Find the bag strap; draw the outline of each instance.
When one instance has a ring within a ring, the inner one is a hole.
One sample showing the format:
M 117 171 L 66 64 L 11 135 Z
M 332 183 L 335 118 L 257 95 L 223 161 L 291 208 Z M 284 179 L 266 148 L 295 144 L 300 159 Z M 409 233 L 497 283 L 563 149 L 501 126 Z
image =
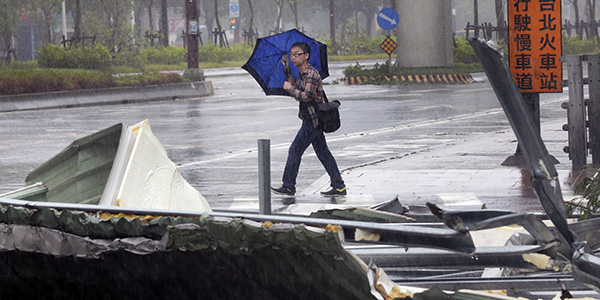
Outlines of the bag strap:
M 323 88 L 324 103 L 325 101 L 325 103 L 329 102 L 326 94 Z

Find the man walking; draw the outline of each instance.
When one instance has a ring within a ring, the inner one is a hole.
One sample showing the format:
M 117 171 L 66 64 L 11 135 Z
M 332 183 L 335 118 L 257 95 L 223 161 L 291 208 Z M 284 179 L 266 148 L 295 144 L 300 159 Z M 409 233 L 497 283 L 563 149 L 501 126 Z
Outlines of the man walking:
M 305 150 L 312 144 L 314 151 L 330 177 L 331 189 L 320 193 L 324 196 L 331 196 L 346 195 L 346 188 L 335 159 L 328 148 L 323 131 L 320 127 L 316 106 L 318 102 L 323 102 L 325 97 L 322 80 L 317 70 L 308 63 L 311 51 L 309 44 L 299 42 L 292 45 L 290 55 L 292 63 L 299 68 L 300 78 L 296 79 L 290 74 L 287 56 L 283 57 L 282 62 L 286 71 L 286 79 L 283 88 L 299 102 L 299 117 L 302 121 L 302 125 L 298 132 L 289 149 L 288 156 L 282 179 L 284 184 L 278 188 L 271 188 L 274 193 L 289 196 L 295 195 L 296 180 L 302 156 Z

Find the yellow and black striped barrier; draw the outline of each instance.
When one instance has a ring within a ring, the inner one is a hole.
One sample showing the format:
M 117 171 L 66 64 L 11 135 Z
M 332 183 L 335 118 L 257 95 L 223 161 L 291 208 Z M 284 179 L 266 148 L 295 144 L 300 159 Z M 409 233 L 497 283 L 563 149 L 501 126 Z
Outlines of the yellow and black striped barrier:
M 405 75 L 383 76 L 368 76 L 346 77 L 341 79 L 345 85 L 353 85 L 362 84 L 366 82 L 398 81 L 413 83 L 413 82 L 418 83 L 471 83 L 475 82 L 471 74 L 436 74 L 434 75 Z

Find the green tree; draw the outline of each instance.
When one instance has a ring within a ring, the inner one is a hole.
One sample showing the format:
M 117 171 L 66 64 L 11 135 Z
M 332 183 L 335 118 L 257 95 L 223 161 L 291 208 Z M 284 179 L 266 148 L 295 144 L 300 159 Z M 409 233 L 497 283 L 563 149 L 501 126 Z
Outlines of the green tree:
M 365 25 L 365 29 L 368 35 L 372 37 L 372 21 L 376 16 L 378 12 L 382 7 L 380 1 L 364 0 L 358 0 L 360 12 L 364 13 L 363 14 L 366 19 Z M 357 28 L 356 33 L 359 34 L 359 30 Z
M 301 28 L 299 27 L 298 12 L 298 0 L 288 0 L 288 3 L 292 12 L 294 15 L 294 23 L 296 28 Z
M 6 62 L 10 63 L 15 54 L 13 46 L 13 37 L 15 36 L 16 28 L 21 16 L 21 10 L 23 7 L 21 1 L 17 0 L 0 0 L 0 38 L 4 40 L 4 52 L 6 55 Z
M 89 1 L 86 1 L 85 18 L 82 23 L 82 28 L 87 32 L 96 36 L 98 42 L 104 45 L 112 52 L 117 53 L 122 51 L 131 49 L 133 45 L 135 37 L 135 29 L 131 25 L 131 12 L 133 8 L 133 4 L 131 0 L 99 0 Z
M 227 24 L 228 22 L 228 15 L 221 14 L 224 12 L 228 12 L 228 1 L 222 1 L 202 0 L 199 5 L 200 11 L 201 16 L 205 17 L 206 21 L 207 31 L 209 43 L 212 38 L 212 33 L 215 25 L 218 30 L 221 30 L 221 26 L 220 26 L 222 19 L 217 20 L 217 16 L 220 16 L 222 18 L 227 18 Z M 240 5 L 242 5 L 243 1 L 240 1 Z M 240 11 L 244 11 L 241 8 Z
M 282 29 L 283 28 L 282 23 L 283 10 L 285 2 L 284 1 L 286 0 L 273 0 L 277 6 L 277 17 L 275 25 L 275 30 L 278 31 Z
M 578 0 L 569 0 L 569 1 L 573 6 L 575 17 L 575 24 L 579 24 L 580 20 L 579 11 L 579 7 Z M 582 27 L 577 27 L 576 30 L 577 35 L 581 38 L 583 32 Z
M 43 27 L 44 25 L 46 35 L 45 42 L 48 43 L 53 43 L 52 28 L 54 22 L 54 15 L 61 12 L 61 4 L 62 0 L 29 0 L 23 2 L 26 9 L 33 13 L 37 13 L 37 19 L 42 21 Z

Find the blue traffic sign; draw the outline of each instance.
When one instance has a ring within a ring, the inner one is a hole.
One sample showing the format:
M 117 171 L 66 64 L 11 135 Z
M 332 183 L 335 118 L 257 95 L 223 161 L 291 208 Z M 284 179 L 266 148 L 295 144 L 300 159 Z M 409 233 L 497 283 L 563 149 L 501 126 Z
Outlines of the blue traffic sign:
M 230 18 L 239 18 L 240 11 L 239 10 L 240 8 L 238 3 L 230 3 L 230 13 L 229 11 Z
M 384 8 L 378 13 L 377 18 L 378 25 L 383 29 L 386 30 L 392 30 L 398 25 L 399 19 L 399 15 L 397 11 L 392 8 Z

